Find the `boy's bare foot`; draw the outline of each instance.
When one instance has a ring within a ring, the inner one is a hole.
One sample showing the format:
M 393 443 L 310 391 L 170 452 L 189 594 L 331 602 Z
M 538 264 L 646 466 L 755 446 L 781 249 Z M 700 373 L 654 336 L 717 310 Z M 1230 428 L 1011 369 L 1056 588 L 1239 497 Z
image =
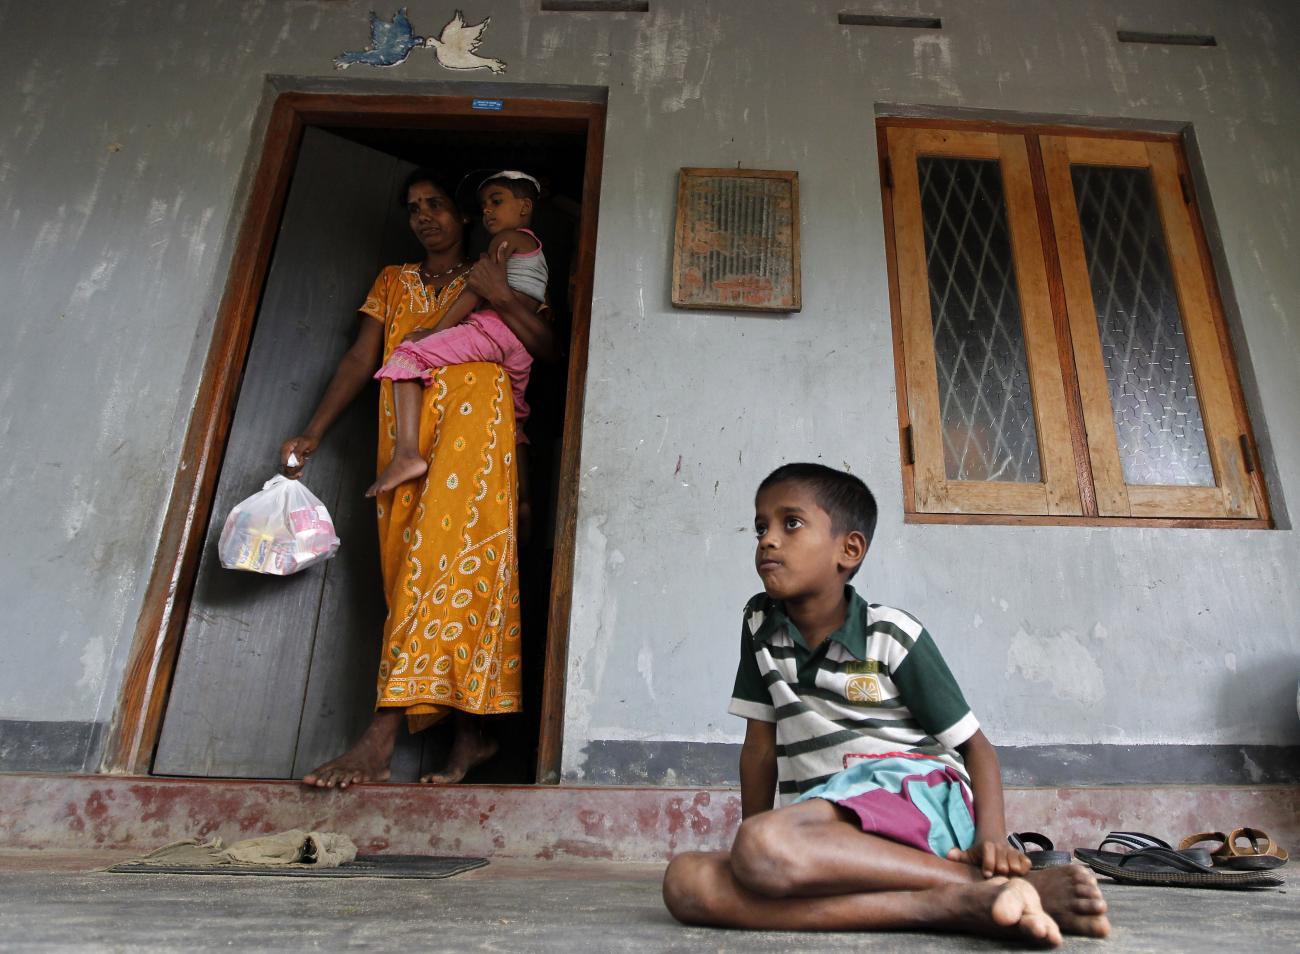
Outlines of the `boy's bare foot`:
M 371 486 L 365 491 L 365 496 L 374 497 L 378 494 L 392 490 L 401 484 L 418 478 L 428 471 L 428 463 L 417 453 L 410 454 L 395 454 L 392 460 Z
M 303 784 L 320 788 L 346 788 L 355 783 L 386 781 L 390 775 L 390 762 L 402 713 L 401 709 L 388 709 L 378 712 L 359 740 L 343 755 L 320 766 L 303 777 Z
M 419 780 L 423 783 L 442 785 L 456 784 L 461 781 L 471 769 L 493 757 L 499 748 L 496 739 L 475 730 L 463 730 L 459 727 L 447 762 L 442 770 L 424 775 Z
M 1100 938 L 1108 937 L 1111 925 L 1106 914 L 1108 907 L 1093 872 L 1080 864 L 1069 864 L 1030 872 L 1023 877 L 1037 889 L 1044 910 L 1058 923 L 1064 933 Z
M 1041 946 L 1055 947 L 1060 945 L 1062 938 L 1060 927 L 1044 909 L 1035 888 L 1025 880 L 997 877 L 980 883 L 931 889 L 948 909 L 948 916 L 937 919 L 951 929 L 964 933 L 1018 940 Z

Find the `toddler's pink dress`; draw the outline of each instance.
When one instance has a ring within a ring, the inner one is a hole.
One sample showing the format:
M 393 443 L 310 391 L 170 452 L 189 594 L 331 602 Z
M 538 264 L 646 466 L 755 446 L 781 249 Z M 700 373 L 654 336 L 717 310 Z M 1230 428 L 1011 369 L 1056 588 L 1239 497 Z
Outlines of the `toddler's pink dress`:
M 418 340 L 402 342 L 375 375 L 377 379 L 408 380 L 421 379 L 427 387 L 431 382 L 433 370 L 440 367 L 482 361 L 500 364 L 510 377 L 515 413 L 517 443 L 528 443 L 523 427 L 530 413 L 525 394 L 533 359 L 516 335 L 494 310 L 482 309 L 471 313 L 462 323 Z M 513 289 L 541 301 L 545 293 L 546 266 L 540 241 L 531 230 L 521 229 L 538 243 L 532 252 L 514 254 L 507 262 L 507 279 Z

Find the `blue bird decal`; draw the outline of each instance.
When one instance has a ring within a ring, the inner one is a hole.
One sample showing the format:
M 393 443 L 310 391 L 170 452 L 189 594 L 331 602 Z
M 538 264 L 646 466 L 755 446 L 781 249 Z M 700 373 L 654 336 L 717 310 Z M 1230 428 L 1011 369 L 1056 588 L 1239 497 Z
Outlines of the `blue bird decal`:
M 392 67 L 402 64 L 412 50 L 425 45 L 425 38 L 413 35 L 413 29 L 404 6 L 395 14 L 391 22 L 383 21 L 372 11 L 370 16 L 371 41 L 365 50 L 343 52 L 334 62 L 336 69 L 345 69 L 354 64 L 359 63 L 375 67 Z

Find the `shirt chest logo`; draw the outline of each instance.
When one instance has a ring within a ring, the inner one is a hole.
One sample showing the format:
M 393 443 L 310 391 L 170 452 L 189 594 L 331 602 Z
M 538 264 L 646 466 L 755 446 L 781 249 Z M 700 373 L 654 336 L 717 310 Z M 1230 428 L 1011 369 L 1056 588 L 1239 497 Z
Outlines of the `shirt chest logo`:
M 849 663 L 844 666 L 841 671 L 847 674 L 876 673 L 880 671 L 881 666 L 878 660 L 870 659 L 872 660 L 856 660 Z
M 857 674 L 849 677 L 845 684 L 845 697 L 849 702 L 872 703 L 877 703 L 881 701 L 881 689 L 879 679 L 873 674 Z

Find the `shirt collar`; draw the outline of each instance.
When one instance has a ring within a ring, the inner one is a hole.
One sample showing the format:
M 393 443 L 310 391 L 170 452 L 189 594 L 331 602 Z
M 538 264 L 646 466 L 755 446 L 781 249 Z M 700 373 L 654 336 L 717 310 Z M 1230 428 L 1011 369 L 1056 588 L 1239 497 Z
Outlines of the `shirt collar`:
M 862 661 L 866 656 L 866 638 L 868 622 L 868 604 L 851 585 L 845 584 L 845 590 L 848 606 L 844 623 L 828 636 L 828 640 L 837 641 L 856 658 Z M 753 637 L 756 642 L 769 642 L 772 636 L 780 629 L 787 627 L 792 640 L 806 651 L 807 647 L 802 635 L 789 619 L 783 602 L 770 600 L 766 604 L 763 621 Z

